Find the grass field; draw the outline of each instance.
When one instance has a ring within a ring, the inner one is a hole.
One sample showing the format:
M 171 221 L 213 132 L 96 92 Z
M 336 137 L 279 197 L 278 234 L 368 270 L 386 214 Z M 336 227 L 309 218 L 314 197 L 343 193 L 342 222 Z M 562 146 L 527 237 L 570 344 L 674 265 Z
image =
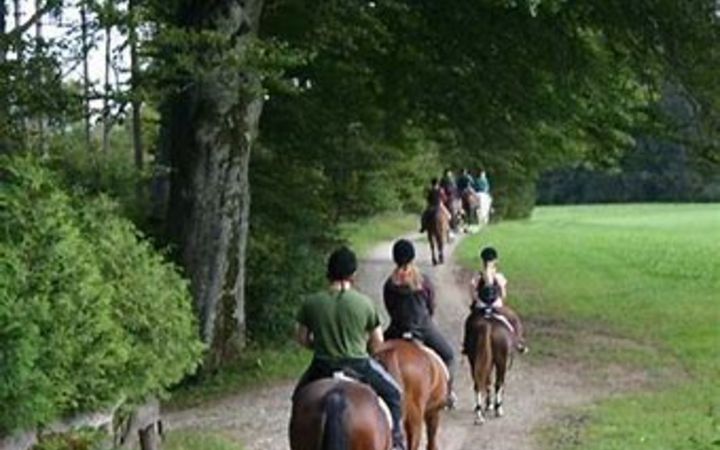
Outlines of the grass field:
M 341 224 L 341 234 L 358 255 L 363 255 L 370 251 L 374 245 L 386 240 L 391 240 L 419 228 L 419 216 L 414 214 L 399 213 L 389 213 L 376 216 L 357 222 Z
M 720 205 L 640 205 L 553 207 L 537 208 L 531 220 L 500 224 L 464 241 L 460 251 L 461 262 L 472 267 L 478 267 L 480 246 L 492 244 L 499 250 L 501 268 L 509 279 L 510 302 L 531 322 L 557 323 L 569 329 L 592 330 L 628 339 L 639 344 L 627 347 L 601 346 L 582 348 L 582 344 L 545 337 L 534 343 L 533 350 L 540 354 L 548 348 L 560 349 L 597 366 L 620 364 L 641 367 L 650 379 L 652 388 L 608 400 L 585 410 L 590 420 L 575 439 L 563 444 L 564 448 L 595 450 L 646 449 L 720 449 Z M 552 441 L 552 429 L 548 441 L 557 449 L 559 440 Z
M 243 446 L 239 443 L 217 432 L 210 433 L 197 431 L 170 431 L 162 447 L 166 450 L 243 450 Z

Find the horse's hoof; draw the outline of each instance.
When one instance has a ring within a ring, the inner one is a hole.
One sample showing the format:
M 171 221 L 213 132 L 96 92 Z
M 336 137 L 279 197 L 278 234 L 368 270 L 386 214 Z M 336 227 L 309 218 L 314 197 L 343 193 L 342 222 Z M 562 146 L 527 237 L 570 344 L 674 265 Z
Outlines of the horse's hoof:
M 485 422 L 485 418 L 480 416 L 476 416 L 474 422 L 475 425 L 483 425 Z
M 497 407 L 495 413 L 496 417 L 499 418 L 504 416 L 504 411 L 502 407 Z

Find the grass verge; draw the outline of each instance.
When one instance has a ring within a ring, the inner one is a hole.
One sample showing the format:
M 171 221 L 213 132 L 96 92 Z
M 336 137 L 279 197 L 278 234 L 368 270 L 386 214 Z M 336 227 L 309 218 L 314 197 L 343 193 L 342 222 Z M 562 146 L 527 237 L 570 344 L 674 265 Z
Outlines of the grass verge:
M 720 280 L 720 205 L 654 205 L 616 205 L 538 208 L 531 220 L 501 224 L 463 242 L 459 251 L 460 259 L 466 266 L 478 268 L 480 247 L 493 244 L 499 250 L 502 269 L 509 280 L 510 303 L 532 323 L 558 323 L 571 330 L 570 335 L 548 332 L 539 336 L 534 347 L 541 356 L 544 350 L 587 362 L 600 373 L 613 364 L 640 366 L 650 379 L 653 388 L 611 399 L 576 412 L 582 420 L 570 439 L 566 439 L 567 426 L 543 432 L 543 442 L 550 448 L 599 450 L 632 449 L 679 449 L 704 450 L 720 448 L 720 385 L 715 381 L 720 373 L 720 308 L 717 304 Z M 591 329 L 597 335 L 609 337 L 605 342 L 588 343 L 571 331 Z
M 163 444 L 163 450 L 243 450 L 244 447 L 239 443 L 219 433 L 213 433 L 185 430 L 183 431 L 173 431 L 169 432 L 166 439 Z
M 379 215 L 366 219 L 350 223 L 345 223 L 340 225 L 341 236 L 345 239 L 358 255 L 363 255 L 370 251 L 372 247 L 380 242 L 393 239 L 399 236 L 407 233 L 419 227 L 419 217 L 416 215 L 396 212 Z
M 289 346 L 285 348 L 273 349 L 261 349 L 253 348 L 249 349 L 232 365 L 212 374 L 206 374 L 199 378 L 187 381 L 173 390 L 171 398 L 163 405 L 170 409 L 181 409 L 191 407 L 235 393 L 280 381 L 296 379 L 305 369 L 309 363 L 311 356 L 310 352 L 297 346 Z

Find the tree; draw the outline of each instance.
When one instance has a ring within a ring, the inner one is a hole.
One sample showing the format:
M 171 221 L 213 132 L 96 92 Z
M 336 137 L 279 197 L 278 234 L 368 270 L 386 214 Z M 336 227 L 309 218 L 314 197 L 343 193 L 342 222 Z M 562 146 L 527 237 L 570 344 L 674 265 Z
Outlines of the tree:
M 159 37 L 165 62 L 179 57 L 180 46 L 197 45 L 189 51 L 183 49 L 190 58 L 186 66 L 173 65 L 166 73 L 174 77 L 174 88 L 162 107 L 162 144 L 170 156 L 172 171 L 167 223 L 172 240 L 177 244 L 180 257 L 190 279 L 200 323 L 201 337 L 211 347 L 207 365 L 215 366 L 244 345 L 245 333 L 244 293 L 250 193 L 248 181 L 248 168 L 251 150 L 255 141 L 262 104 L 260 79 L 246 63 L 258 29 L 263 0 L 223 0 L 214 2 L 178 2 L 171 7 L 156 5 L 170 29 Z

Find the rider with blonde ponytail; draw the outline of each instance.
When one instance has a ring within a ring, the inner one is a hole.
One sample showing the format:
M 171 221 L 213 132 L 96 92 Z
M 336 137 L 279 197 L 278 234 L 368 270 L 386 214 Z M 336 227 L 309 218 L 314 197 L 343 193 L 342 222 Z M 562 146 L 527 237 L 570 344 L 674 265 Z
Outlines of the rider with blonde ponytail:
M 415 255 L 414 245 L 409 241 L 402 239 L 397 241 L 393 247 L 393 258 L 397 266 L 384 285 L 383 296 L 385 305 L 391 320 L 389 327 L 385 332 L 385 339 L 398 339 L 409 335 L 419 340 L 436 352 L 446 364 L 450 376 L 448 394 L 448 406 L 452 408 L 455 402 L 455 395 L 452 390 L 452 381 L 455 370 L 455 356 L 451 346 L 439 331 L 432 319 L 435 309 L 435 292 L 429 278 L 421 273 L 418 268 L 413 262 Z
M 472 300 L 471 309 L 473 313 L 466 324 L 471 322 L 475 313 L 480 314 L 487 308 L 491 308 L 506 318 L 514 330 L 516 339 L 516 349 L 521 353 L 525 353 L 528 349 L 525 343 L 522 323 L 518 315 L 506 305 L 507 291 L 507 279 L 497 268 L 498 252 L 492 247 L 485 247 L 481 252 L 481 257 L 483 264 L 482 269 L 471 284 L 471 296 Z M 468 333 L 466 328 L 463 352 L 468 354 Z

